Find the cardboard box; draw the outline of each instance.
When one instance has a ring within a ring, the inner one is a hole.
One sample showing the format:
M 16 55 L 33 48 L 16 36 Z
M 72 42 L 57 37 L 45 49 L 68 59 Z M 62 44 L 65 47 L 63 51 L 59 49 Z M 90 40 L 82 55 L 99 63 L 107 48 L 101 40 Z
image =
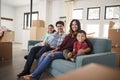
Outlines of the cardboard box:
M 115 23 L 116 22 L 110 21 L 109 24 L 109 29 L 112 29 Z
M 12 59 L 12 42 L 0 42 L 0 61 L 11 61 Z
M 14 32 L 12 31 L 5 31 L 2 37 L 1 39 L 0 37 L 0 42 L 13 42 L 14 40 Z
M 41 27 L 31 27 L 30 30 L 30 40 L 43 40 L 44 39 L 47 32 L 47 28 Z
M 109 33 L 108 38 L 112 40 L 112 46 L 115 47 L 116 43 L 119 47 L 120 45 L 120 29 L 109 29 Z
M 45 27 L 45 24 L 43 20 L 33 20 L 32 22 L 32 26 L 35 27 Z

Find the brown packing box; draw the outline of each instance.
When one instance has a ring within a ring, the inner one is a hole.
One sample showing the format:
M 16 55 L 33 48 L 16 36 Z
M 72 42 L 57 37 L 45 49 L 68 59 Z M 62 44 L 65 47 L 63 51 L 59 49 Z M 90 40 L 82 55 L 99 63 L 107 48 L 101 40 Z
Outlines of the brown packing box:
M 42 20 L 33 20 L 32 22 L 32 26 L 37 27 L 44 27 L 45 25 L 44 21 Z
M 11 61 L 12 59 L 12 42 L 0 42 L 0 61 Z
M 113 28 L 113 27 L 115 23 L 116 22 L 110 21 L 109 23 L 109 27 L 110 29 Z
M 43 27 L 31 27 L 30 30 L 30 40 L 43 40 L 45 36 L 45 35 L 47 32 L 47 28 Z
M 115 46 L 116 44 L 120 46 L 120 29 L 109 29 L 109 33 L 108 38 L 112 40 L 112 45 Z
M 1 39 L 0 38 L 0 42 L 10 42 L 14 41 L 14 31 L 5 31 Z

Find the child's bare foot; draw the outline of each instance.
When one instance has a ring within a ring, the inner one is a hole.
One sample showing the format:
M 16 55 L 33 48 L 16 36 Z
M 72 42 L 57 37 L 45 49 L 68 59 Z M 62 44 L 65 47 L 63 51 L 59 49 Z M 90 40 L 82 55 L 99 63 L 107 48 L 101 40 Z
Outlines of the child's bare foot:
M 27 75 L 25 76 L 24 76 L 20 79 L 23 80 L 33 80 L 33 79 L 32 75 Z

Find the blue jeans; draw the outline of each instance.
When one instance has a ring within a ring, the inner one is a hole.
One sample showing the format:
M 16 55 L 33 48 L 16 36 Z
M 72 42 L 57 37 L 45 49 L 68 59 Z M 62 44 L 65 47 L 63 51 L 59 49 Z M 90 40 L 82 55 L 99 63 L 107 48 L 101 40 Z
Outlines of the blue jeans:
M 24 67 L 24 70 L 22 70 L 29 73 L 34 60 L 35 59 L 39 59 L 43 53 L 48 51 L 53 49 L 49 47 L 51 46 L 35 46 L 37 47 L 33 47 L 30 51 L 28 55 L 28 57 Z
M 43 71 L 48 68 L 53 60 L 58 59 L 64 59 L 63 52 L 58 51 L 60 52 L 56 52 L 55 51 L 54 56 L 51 56 L 48 52 L 48 55 L 46 56 L 41 56 L 40 60 L 39 61 L 38 65 L 34 72 L 33 71 L 32 76 L 35 80 L 39 80 L 39 78 Z
M 44 46 L 40 49 L 36 55 L 36 59 L 39 59 L 43 53 L 54 49 L 52 48 L 48 45 L 46 46 Z

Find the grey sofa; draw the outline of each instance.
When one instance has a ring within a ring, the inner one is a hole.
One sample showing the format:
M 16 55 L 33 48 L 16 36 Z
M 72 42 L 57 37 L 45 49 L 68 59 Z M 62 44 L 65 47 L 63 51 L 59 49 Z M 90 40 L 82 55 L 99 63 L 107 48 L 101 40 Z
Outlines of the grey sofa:
M 76 58 L 76 62 L 72 62 L 67 60 L 59 59 L 53 61 L 49 69 L 49 72 L 54 76 L 55 76 L 68 72 L 72 70 L 74 70 L 83 66 L 90 63 L 97 63 L 112 67 L 116 67 L 116 56 L 115 52 L 113 52 L 111 51 L 111 47 L 112 43 L 111 40 L 107 39 L 95 38 L 89 38 L 89 39 L 93 45 L 93 53 L 95 54 L 85 55 L 79 56 Z M 39 41 L 28 41 L 30 42 L 28 45 L 29 48 L 33 47 L 30 45 L 31 44 L 36 43 Z

